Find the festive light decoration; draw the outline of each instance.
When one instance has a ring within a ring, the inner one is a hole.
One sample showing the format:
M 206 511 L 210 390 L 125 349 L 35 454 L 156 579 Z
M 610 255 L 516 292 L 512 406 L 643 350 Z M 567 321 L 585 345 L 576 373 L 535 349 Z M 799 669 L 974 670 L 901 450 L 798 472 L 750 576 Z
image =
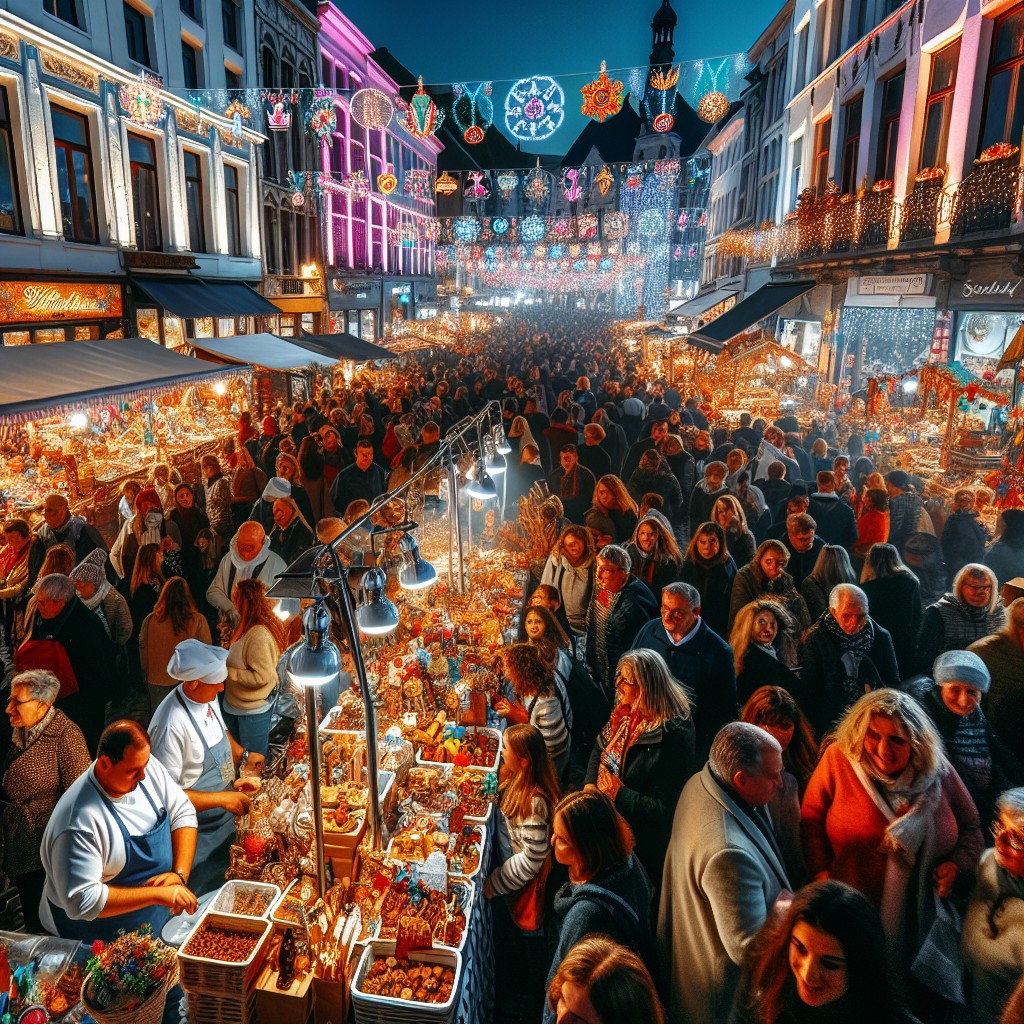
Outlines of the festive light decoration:
M 458 83 L 453 86 L 454 100 L 451 109 L 452 120 L 462 133 L 467 144 L 476 145 L 483 141 L 486 131 L 493 122 L 492 82 L 482 82 L 475 85 Z
M 702 120 L 710 124 L 715 123 L 728 113 L 730 105 L 728 98 L 723 94 L 717 91 L 708 93 L 699 100 L 696 112 Z
M 356 91 L 352 96 L 349 104 L 350 116 L 362 127 L 369 130 L 383 130 L 387 128 L 394 115 L 394 106 L 390 98 L 382 91 L 372 88 L 364 88 Z
M 129 120 L 143 127 L 151 127 L 160 123 L 166 115 L 160 93 L 162 86 L 159 80 L 143 74 L 138 80 L 121 85 L 118 90 L 118 96 L 121 106 Z
M 513 171 L 500 171 L 496 177 L 496 183 L 499 190 L 504 201 L 508 201 L 518 186 L 519 178 L 517 173 Z
M 607 166 L 602 166 L 595 179 L 595 183 L 599 190 L 602 197 L 606 196 L 610 188 L 614 183 L 614 177 Z
M 277 131 L 284 131 L 290 129 L 291 125 L 293 105 L 298 102 L 298 94 L 294 92 L 269 92 L 265 91 L 262 93 L 267 129 Z
M 598 78 L 582 87 L 583 104 L 581 110 L 584 115 L 601 122 L 618 113 L 622 109 L 624 86 L 621 81 L 609 79 L 606 73 L 606 62 L 602 61 Z
M 510 219 L 503 217 L 495 217 L 491 223 L 491 229 L 495 236 L 501 237 L 508 233 L 511 226 Z
M 337 130 L 337 115 L 333 96 L 323 95 L 317 95 L 311 99 L 305 113 L 305 131 L 319 141 L 330 136 Z
M 431 181 L 429 169 L 411 169 L 405 172 L 404 181 L 404 189 L 405 195 L 418 200 L 425 200 L 430 194 Z
M 605 216 L 604 227 L 604 234 L 606 239 L 612 240 L 621 239 L 626 236 L 628 229 L 628 217 L 621 211 L 612 211 Z
M 549 174 L 541 169 L 538 162 L 538 166 L 528 173 L 523 183 L 523 192 L 527 201 L 536 206 L 541 206 L 546 203 L 550 194 Z
M 564 119 L 564 90 L 554 79 L 548 76 L 534 76 L 520 80 L 511 87 L 505 101 L 505 125 L 509 133 L 520 141 L 533 142 L 546 140 L 558 130 Z
M 630 164 L 627 168 L 625 181 L 627 189 L 635 190 L 640 188 L 643 184 L 644 176 L 644 165 L 640 163 L 635 164 Z
M 561 187 L 565 199 L 570 202 L 577 202 L 583 195 L 586 190 L 587 178 L 587 167 L 567 168 L 561 174 Z
M 243 136 L 243 122 L 249 120 L 251 116 L 249 108 L 238 99 L 234 99 L 225 109 L 224 114 L 231 122 L 231 135 L 235 138 L 240 140 Z
M 490 197 L 490 191 L 483 182 L 485 172 L 479 171 L 471 171 L 467 176 L 470 183 L 464 190 L 464 195 L 468 198 L 478 201 L 485 200 Z
M 730 102 L 738 98 L 746 77 L 752 66 L 746 54 L 739 53 L 729 56 L 705 60 L 699 60 L 681 65 L 677 89 L 689 105 L 697 110 L 702 119 L 713 123 L 726 113 Z M 709 99 L 702 115 L 699 108 L 701 102 L 712 94 L 717 94 L 713 100 Z M 715 112 L 715 106 L 721 111 L 713 120 L 710 115 Z M 722 108 L 722 99 L 726 104 Z
M 382 194 L 389 195 L 393 193 L 398 185 L 398 179 L 394 172 L 394 168 L 392 164 L 388 163 L 384 173 L 378 175 L 377 180 L 378 188 Z
M 657 161 L 654 166 L 654 171 L 659 187 L 666 191 L 670 191 L 675 188 L 679 180 L 681 168 L 681 164 L 679 160 L 665 160 L 661 161 Z
M 422 76 L 418 78 L 418 88 L 409 102 L 405 115 L 405 126 L 407 131 L 416 138 L 428 138 L 433 136 L 440 127 L 444 120 L 444 113 L 430 97 L 424 89 Z
M 362 170 L 351 172 L 345 177 L 343 187 L 350 194 L 354 200 L 358 200 L 365 199 L 369 194 L 371 190 L 369 181 Z
M 530 243 L 539 242 L 545 237 L 547 226 L 544 218 L 537 216 L 529 216 L 522 220 L 519 225 L 519 237 L 525 242 Z
M 580 239 L 587 240 L 596 238 L 598 233 L 598 219 L 596 215 L 590 214 L 585 214 L 577 218 L 577 234 Z
M 449 197 L 457 192 L 459 187 L 459 182 L 446 171 L 444 171 L 441 176 L 436 179 L 435 186 L 435 193 L 444 197 Z
M 452 226 L 452 236 L 455 241 L 460 242 L 471 242 L 476 240 L 480 234 L 480 223 L 478 219 L 473 217 L 460 217 L 455 220 Z
M 662 69 L 652 69 L 649 79 L 647 92 L 643 101 L 652 127 L 657 132 L 662 133 L 670 131 L 674 125 L 674 115 L 670 112 L 674 107 L 677 83 L 679 79 L 679 66 Z

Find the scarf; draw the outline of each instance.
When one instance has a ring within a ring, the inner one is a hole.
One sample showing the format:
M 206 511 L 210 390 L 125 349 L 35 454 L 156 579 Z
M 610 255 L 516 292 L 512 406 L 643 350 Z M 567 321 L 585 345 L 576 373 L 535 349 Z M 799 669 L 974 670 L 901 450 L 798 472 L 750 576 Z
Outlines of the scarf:
M 859 671 L 861 662 L 869 656 L 874 643 L 874 627 L 870 617 L 862 629 L 851 636 L 844 631 L 827 609 L 818 620 L 818 625 L 827 631 L 842 653 L 840 659 L 845 671 L 844 689 L 847 700 L 851 703 L 863 695 L 864 690 L 859 681 Z
M 75 550 L 80 536 L 87 524 L 85 518 L 80 516 L 70 516 L 68 522 L 54 532 L 45 522 L 38 530 L 38 535 L 47 550 L 57 544 L 65 544 Z
M 13 730 L 12 735 L 12 744 L 20 750 L 26 750 L 45 730 L 51 722 L 56 712 L 55 708 L 51 706 L 41 720 L 27 730 L 20 727 Z
M 754 476 L 754 481 L 767 478 L 768 474 L 768 467 L 772 461 L 779 461 L 785 463 L 790 461 L 783 451 L 766 440 L 762 439 L 757 458 L 757 467 Z
M 600 768 L 622 780 L 625 761 L 630 748 L 638 738 L 653 727 L 653 723 L 639 714 L 634 714 L 631 705 L 617 704 L 602 732 L 603 750 L 600 760 Z
M 105 578 L 97 587 L 95 592 L 91 598 L 80 598 L 87 608 L 95 612 L 109 592 L 111 587 L 110 583 Z

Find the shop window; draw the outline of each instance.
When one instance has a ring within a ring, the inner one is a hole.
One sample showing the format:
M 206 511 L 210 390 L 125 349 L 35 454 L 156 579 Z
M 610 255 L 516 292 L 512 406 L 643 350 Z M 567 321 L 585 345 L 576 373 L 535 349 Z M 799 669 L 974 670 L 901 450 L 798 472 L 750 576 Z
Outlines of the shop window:
M 322 84 L 325 89 L 330 90 L 334 89 L 334 62 L 327 53 L 321 53 L 321 72 Z
M 20 205 L 17 169 L 10 116 L 8 92 L 5 87 L 0 86 L 0 232 L 11 234 L 23 234 L 23 225 Z
M 235 320 L 232 318 L 218 318 L 218 337 L 224 338 L 235 336 L 236 332 Z
M 947 145 L 961 42 L 959 38 L 933 55 L 931 64 L 929 86 L 924 118 L 924 127 L 920 160 L 920 168 L 943 167 L 947 164 Z
M 858 152 L 860 143 L 863 100 L 862 96 L 845 105 L 845 138 L 843 146 L 841 187 L 843 193 L 850 194 L 856 192 L 858 176 Z
M 95 326 L 80 325 L 73 328 L 73 340 L 77 341 L 98 340 L 99 336 L 99 328 Z
M 902 70 L 895 75 L 886 80 L 883 85 L 878 136 L 878 145 L 875 175 L 875 180 L 893 180 L 895 175 L 898 136 L 903 96 L 905 74 Z
M 54 139 L 58 192 L 61 209 L 64 237 L 72 241 L 88 243 L 98 242 L 95 198 L 88 121 L 82 114 L 53 105 L 51 111 Z
M 280 332 L 282 336 L 289 337 L 295 336 L 295 319 L 294 315 L 282 315 L 280 318 Z
M 993 35 L 983 121 L 978 151 L 1003 141 L 1020 146 L 1024 129 L 1024 19 L 1024 5 L 1019 5 L 997 20 Z
M 194 21 L 198 23 L 202 23 L 202 7 L 201 0 L 179 0 L 179 6 L 181 13 L 186 15 Z
M 64 328 L 51 328 L 49 329 L 41 329 L 33 331 L 33 344 L 40 344 L 61 343 L 66 340 L 66 333 Z
M 224 168 L 225 202 L 225 212 L 226 216 L 228 249 L 230 256 L 242 256 L 241 201 L 238 169 L 233 165 L 225 163 Z
M 139 308 L 136 315 L 138 336 L 157 343 L 160 341 L 159 320 L 159 311 L 155 308 Z
M 43 9 L 51 15 L 79 29 L 84 28 L 77 0 L 43 0 Z
M 210 317 L 201 317 L 193 319 L 194 335 L 195 338 L 210 338 L 214 337 L 213 326 L 213 319 Z
M 182 320 L 178 317 L 166 315 L 163 322 L 165 348 L 173 349 L 177 349 L 183 346 L 185 342 Z
M 207 253 L 204 185 L 203 180 L 203 159 L 199 154 L 185 150 L 183 155 L 185 178 L 185 194 L 189 236 L 189 244 L 192 252 Z
M 150 36 L 151 32 L 151 18 L 145 13 L 126 1 L 123 3 L 124 19 L 128 48 L 128 55 L 131 60 L 148 68 L 154 68 L 151 56 Z
M 376 322 L 374 310 L 363 310 L 360 314 L 360 323 L 361 327 L 359 335 L 362 339 L 372 342 L 376 341 Z
M 223 39 L 224 45 L 229 46 L 237 52 L 241 54 L 241 13 L 238 4 L 231 0 L 221 0 Z
M 3 343 L 4 347 L 9 347 L 27 345 L 31 342 L 30 331 L 13 331 L 11 332 L 5 332 L 3 336 Z
M 314 319 L 315 315 L 312 313 L 303 313 L 301 316 L 301 328 L 308 333 L 314 333 Z
M 183 82 L 186 89 L 196 90 L 202 87 L 202 59 L 199 50 L 182 38 L 181 47 L 183 70 Z
M 820 196 L 824 193 L 828 180 L 831 133 L 831 118 L 827 118 L 816 125 L 815 134 L 815 151 L 813 167 L 813 182 L 816 193 Z
M 136 242 L 139 249 L 145 251 L 162 251 L 162 234 L 155 146 L 152 139 L 129 133 L 128 142 L 132 191 L 132 197 Z

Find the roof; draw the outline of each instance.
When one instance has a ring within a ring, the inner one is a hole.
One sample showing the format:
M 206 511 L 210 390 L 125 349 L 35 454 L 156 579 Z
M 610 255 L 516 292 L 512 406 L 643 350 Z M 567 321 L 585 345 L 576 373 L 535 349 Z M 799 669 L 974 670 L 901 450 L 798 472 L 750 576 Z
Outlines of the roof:
M 632 96 L 627 96 L 620 111 L 603 122 L 590 120 L 561 160 L 561 166 L 578 166 L 584 163 L 591 150 L 595 149 L 606 163 L 627 162 L 633 159 L 636 138 L 643 132 L 643 125 L 639 115 L 632 104 Z
M 77 341 L 0 348 L 0 420 L 25 420 L 56 414 L 70 404 L 85 405 L 132 399 L 140 394 L 174 387 L 239 370 L 182 355 L 144 338 Z
M 305 333 L 300 337 L 293 339 L 294 343 L 315 353 L 340 360 L 349 360 L 359 362 L 394 358 L 394 354 L 387 349 L 371 343 L 345 332 L 317 335 Z
M 338 360 L 301 346 L 297 340 L 286 339 L 267 333 L 225 338 L 203 338 L 189 339 L 189 344 L 194 348 L 229 363 L 248 363 L 272 370 L 287 370 L 305 367 L 314 364 L 333 366 L 337 364 Z

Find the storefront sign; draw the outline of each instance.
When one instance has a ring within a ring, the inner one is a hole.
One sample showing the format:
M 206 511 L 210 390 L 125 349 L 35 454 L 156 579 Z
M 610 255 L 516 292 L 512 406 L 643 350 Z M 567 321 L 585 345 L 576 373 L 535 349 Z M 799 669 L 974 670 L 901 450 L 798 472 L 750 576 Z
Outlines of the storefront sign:
M 122 301 L 121 286 L 113 284 L 75 284 L 46 282 L 0 281 L 0 323 L 36 322 L 53 320 L 60 321 L 96 318 L 119 318 L 122 314 Z
M 887 295 L 898 296 L 921 295 L 926 294 L 929 274 L 908 274 L 861 277 L 858 281 L 858 295 Z
M 949 304 L 950 309 L 973 309 L 989 311 L 1024 309 L 1024 278 L 1015 273 L 1010 260 L 993 260 L 974 262 L 965 276 L 952 282 L 950 287 Z

